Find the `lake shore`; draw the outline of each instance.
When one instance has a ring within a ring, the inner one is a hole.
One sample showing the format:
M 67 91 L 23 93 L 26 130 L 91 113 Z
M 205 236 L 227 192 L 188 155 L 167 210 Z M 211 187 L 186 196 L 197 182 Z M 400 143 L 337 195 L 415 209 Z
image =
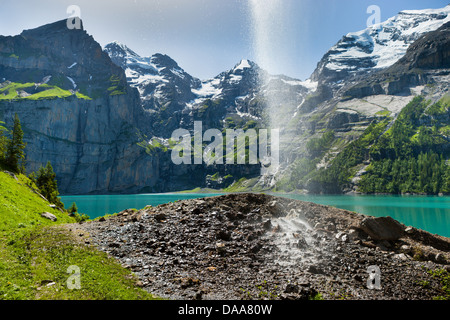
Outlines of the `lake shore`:
M 448 274 L 450 257 L 450 239 L 434 235 L 415 228 L 407 227 L 392 219 L 372 218 L 352 212 L 322 205 L 269 195 L 244 193 L 181 201 L 138 210 L 127 210 L 113 216 L 86 223 L 68 226 L 80 237 L 116 258 L 140 278 L 140 285 L 153 294 L 170 299 L 323 299 L 331 300 L 338 299 L 363 300 L 372 299 L 426 300 L 448 295 L 442 288 L 442 273 Z M 381 284 L 378 289 L 368 287 L 369 267 L 379 267 Z

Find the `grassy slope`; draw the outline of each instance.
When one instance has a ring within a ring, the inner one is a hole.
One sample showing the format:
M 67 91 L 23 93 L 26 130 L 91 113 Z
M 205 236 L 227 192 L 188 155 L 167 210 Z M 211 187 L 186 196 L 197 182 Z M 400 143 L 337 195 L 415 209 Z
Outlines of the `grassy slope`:
M 26 92 L 30 88 L 34 88 L 36 84 L 32 83 L 18 83 L 12 82 L 0 88 L 0 100 L 38 100 L 45 99 L 64 98 L 69 97 L 73 95 L 69 90 L 65 90 L 58 87 L 45 84 L 40 85 L 40 87 L 45 89 L 45 90 L 23 97 L 19 96 L 18 92 L 22 90 Z M 77 91 L 76 96 L 80 99 L 91 100 L 91 98 L 78 92 Z
M 69 230 L 67 223 L 75 222 L 67 214 L 55 209 L 50 208 L 48 203 L 38 195 L 32 192 L 26 184 L 31 182 L 24 176 L 17 176 L 18 181 L 4 172 L 0 172 L 0 299 L 15 300 L 30 300 L 41 299 L 64 300 L 68 299 L 87 300 L 99 299 L 120 300 L 153 299 L 153 296 L 136 286 L 137 279 L 129 270 L 125 269 L 114 259 L 79 240 L 77 235 Z M 72 274 L 68 273 L 69 266 L 77 266 L 80 270 L 80 289 L 69 290 L 67 283 Z M 40 216 L 43 211 L 51 212 L 57 216 L 57 222 L 53 222 Z

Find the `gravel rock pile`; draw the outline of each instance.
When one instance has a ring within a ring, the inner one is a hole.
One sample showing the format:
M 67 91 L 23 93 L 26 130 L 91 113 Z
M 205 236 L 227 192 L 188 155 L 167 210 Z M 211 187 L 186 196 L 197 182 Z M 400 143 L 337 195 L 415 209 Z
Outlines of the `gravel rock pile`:
M 421 230 L 405 226 L 390 218 L 376 218 L 330 207 L 262 194 L 231 194 L 211 198 L 188 200 L 137 210 L 127 210 L 113 216 L 86 223 L 70 225 L 71 230 L 82 236 L 88 235 L 88 242 L 116 258 L 126 267 L 131 269 L 140 279 L 138 284 L 155 295 L 171 299 L 208 299 L 221 300 L 250 299 L 254 300 L 271 299 L 398 299 L 426 300 L 443 295 L 439 279 L 431 275 L 429 270 L 449 270 L 450 253 L 450 239 L 433 235 Z

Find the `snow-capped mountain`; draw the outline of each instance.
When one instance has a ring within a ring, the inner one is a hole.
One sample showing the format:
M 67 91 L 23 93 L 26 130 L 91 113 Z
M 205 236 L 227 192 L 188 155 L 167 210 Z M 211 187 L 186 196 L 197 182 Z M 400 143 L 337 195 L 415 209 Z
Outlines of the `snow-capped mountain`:
M 128 83 L 133 87 L 137 88 L 146 109 L 156 109 L 160 106 L 164 106 L 175 101 L 192 100 L 194 96 L 191 89 L 200 85 L 200 81 L 187 73 L 172 59 L 169 56 L 161 54 L 155 54 L 149 57 L 142 57 L 126 46 L 116 41 L 109 44 L 103 48 L 108 54 L 113 62 L 124 69 L 126 74 Z
M 391 66 L 406 54 L 408 47 L 423 35 L 429 32 L 437 29 L 450 20 L 450 5 L 440 9 L 412 10 L 401 11 L 398 15 L 380 24 L 372 26 L 362 31 L 349 33 L 345 36 L 327 52 L 319 63 L 311 78 L 314 81 L 318 81 L 332 83 L 340 82 L 350 76 L 364 74 L 370 71 L 375 71 L 386 68 Z
M 236 92 L 237 96 L 243 95 L 247 95 L 249 90 L 257 88 L 257 84 L 259 71 L 259 67 L 255 63 L 248 60 L 241 60 L 234 68 L 220 74 L 214 78 L 202 81 L 200 87 L 193 89 L 196 99 L 192 102 L 195 104 L 201 103 L 205 99 L 212 99 L 214 100 L 222 98 L 230 94 L 230 91 L 238 90 L 242 92 Z M 239 88 L 242 83 L 246 84 L 245 88 Z
M 249 119 L 260 119 L 261 107 L 251 107 L 253 101 L 268 91 L 273 93 L 290 92 L 292 107 L 299 105 L 308 90 L 315 88 L 315 84 L 309 81 L 305 82 L 282 75 L 273 76 L 268 74 L 254 62 L 244 59 L 228 70 L 211 79 L 201 81 L 185 72 L 175 61 L 166 55 L 156 54 L 149 57 L 142 57 L 125 45 L 115 41 L 105 46 L 104 50 L 108 53 L 113 62 L 124 69 L 130 86 L 137 88 L 141 97 L 142 104 L 145 110 L 150 110 L 155 118 L 152 122 L 163 123 L 168 116 L 174 124 L 185 124 L 191 122 L 192 118 L 197 116 L 199 109 L 204 110 L 204 105 L 214 101 L 220 110 L 212 118 L 223 118 L 231 115 Z M 266 85 L 261 89 L 260 85 L 263 78 Z M 159 132 L 159 128 L 153 128 L 152 134 Z
M 184 97 L 192 99 L 184 100 L 189 108 L 208 99 L 216 100 L 221 99 L 228 100 L 233 97 L 235 98 L 245 96 L 259 89 L 259 82 L 262 76 L 270 77 L 270 81 L 282 81 L 284 85 L 295 86 L 312 87 L 310 82 L 304 82 L 284 76 L 272 76 L 268 75 L 255 63 L 246 59 L 242 60 L 231 69 L 220 74 L 214 78 L 201 81 L 185 72 L 176 62 L 167 55 L 157 54 L 147 57 L 142 57 L 125 45 L 115 41 L 106 45 L 104 49 L 108 54 L 113 62 L 125 70 L 129 84 L 139 90 L 142 100 L 149 101 L 157 97 L 163 97 L 167 92 L 170 86 L 178 92 L 184 92 Z

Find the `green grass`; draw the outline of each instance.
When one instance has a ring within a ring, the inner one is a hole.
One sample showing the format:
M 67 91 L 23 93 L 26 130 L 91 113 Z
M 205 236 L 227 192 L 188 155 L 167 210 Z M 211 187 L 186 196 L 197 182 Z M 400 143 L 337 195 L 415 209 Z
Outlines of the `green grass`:
M 155 299 L 152 295 L 136 285 L 137 279 L 130 270 L 123 268 L 116 260 L 85 242 L 85 238 L 81 238 L 75 230 L 75 219 L 70 217 L 67 212 L 51 208 L 48 202 L 32 191 L 33 184 L 25 175 L 19 175 L 15 178 L 4 172 L 0 173 L 0 300 L 64 300 L 68 299 L 85 300 L 126 300 Z M 71 279 L 76 276 L 68 272 L 68 268 L 75 265 L 80 271 L 79 279 L 80 289 L 74 289 L 70 287 Z M 42 217 L 41 212 L 50 212 L 57 217 L 56 223 Z
M 429 107 L 427 111 L 426 110 L 426 114 L 433 116 L 445 115 L 448 111 L 450 107 L 450 95 L 448 94 L 436 103 Z
M 62 89 L 57 86 L 52 86 L 47 84 L 43 84 L 38 87 L 47 89 L 24 97 L 19 97 L 18 91 L 24 90 L 26 93 L 28 88 L 34 88 L 36 83 L 18 83 L 12 82 L 0 88 L 0 100 L 39 100 L 46 99 L 65 98 L 69 97 L 73 95 L 71 91 Z M 76 97 L 80 99 L 91 100 L 91 98 L 81 93 L 77 92 Z
M 33 87 L 36 85 L 33 83 L 23 83 L 25 84 L 12 82 L 3 87 L 0 87 L 0 100 L 13 100 L 17 98 L 19 98 L 17 91 L 24 90 L 31 87 Z
M 43 199 L 37 194 L 32 192 L 27 185 L 31 185 L 31 181 L 23 175 L 17 175 L 18 182 L 7 173 L 0 172 L 0 232 L 20 228 L 24 228 L 41 225 L 50 225 L 55 223 L 40 216 L 40 213 L 47 212 L 54 214 L 57 218 L 58 222 L 67 223 L 71 223 L 75 221 L 65 213 L 53 208 L 49 207 L 49 203 Z
M 64 98 L 72 96 L 71 92 L 67 90 L 64 90 L 58 87 L 53 87 L 53 88 L 39 92 L 40 93 L 33 94 L 29 96 L 23 99 L 30 100 L 52 99 L 54 98 Z
M 76 92 L 76 96 L 78 99 L 91 100 L 92 100 L 90 97 L 79 92 Z
M 442 295 L 434 297 L 434 300 L 450 300 L 450 273 L 444 269 L 439 269 L 437 270 L 429 270 L 428 273 L 434 278 L 439 280 L 441 285 L 441 289 Z
M 392 113 L 388 110 L 381 110 L 383 111 L 379 111 L 375 114 L 377 115 L 380 116 L 384 116 L 383 117 L 385 116 L 387 117 L 391 116 Z
M 117 95 L 121 95 L 125 94 L 125 90 L 122 83 L 121 82 L 119 77 L 115 75 L 112 75 L 109 80 L 111 85 L 107 90 L 111 96 Z
M 247 192 L 251 190 L 257 192 L 263 190 L 256 190 L 255 186 L 259 179 L 258 177 L 256 178 L 248 179 L 244 177 L 239 180 L 228 187 L 224 189 L 224 192 L 230 193 L 237 192 Z
M 0 272 L 2 276 L 0 280 L 0 299 L 17 300 L 141 300 L 154 299 L 154 297 L 136 285 L 137 279 L 129 270 L 125 269 L 114 259 L 92 247 L 78 241 L 73 233 L 60 226 L 49 226 L 14 231 L 1 239 L 0 246 Z M 69 268 L 74 266 L 79 267 L 79 288 L 72 288 L 74 275 Z

